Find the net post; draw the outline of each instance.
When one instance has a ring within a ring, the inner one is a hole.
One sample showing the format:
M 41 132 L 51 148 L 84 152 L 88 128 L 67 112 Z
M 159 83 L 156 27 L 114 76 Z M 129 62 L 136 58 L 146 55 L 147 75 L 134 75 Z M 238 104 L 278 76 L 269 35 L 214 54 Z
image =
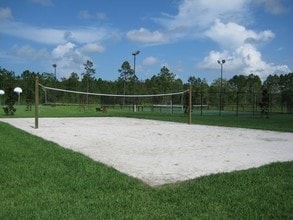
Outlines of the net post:
M 188 124 L 191 124 L 192 120 L 192 85 L 190 82 L 189 87 L 189 117 Z
M 38 121 L 39 117 L 39 78 L 40 77 L 36 76 L 35 81 L 35 129 L 38 129 L 38 125 L 39 125 Z

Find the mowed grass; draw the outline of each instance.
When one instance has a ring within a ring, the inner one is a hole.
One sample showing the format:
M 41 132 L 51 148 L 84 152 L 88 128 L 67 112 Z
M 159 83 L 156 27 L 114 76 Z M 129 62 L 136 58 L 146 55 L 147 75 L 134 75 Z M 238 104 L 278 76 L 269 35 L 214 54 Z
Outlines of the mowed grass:
M 242 171 L 212 175 L 180 183 L 153 188 L 136 179 L 127 176 L 111 168 L 96 162 L 78 153 L 62 148 L 55 144 L 34 136 L 1 122 L 0 127 L 0 141 L 0 219 L 293 219 L 293 162 L 274 163 L 260 168 Z
M 53 143 L 28 134 L 7 124 L 0 122 L 0 219 L 293 219 L 293 162 L 275 163 L 258 168 L 203 177 L 193 180 L 153 188 L 138 180 L 121 173 L 114 169 L 94 161 L 80 154 L 61 147 Z M 260 115 L 242 115 L 237 117 L 233 115 L 224 115 L 220 117 L 216 114 L 201 116 L 194 110 L 192 123 L 237 127 L 241 127 L 293 132 L 293 126 L 292 115 L 273 114 L 269 119 L 260 118 Z M 96 112 L 94 106 L 84 108 L 76 106 L 42 106 L 40 110 L 40 117 L 133 117 L 187 123 L 188 118 L 179 112 L 175 114 L 155 112 L 134 112 L 127 110 L 111 109 L 106 113 Z M 25 111 L 25 106 L 17 106 L 17 114 L 8 117 L 33 117 L 35 112 Z M 43 123 L 40 118 L 40 130 Z M 5 115 L 0 113 L 0 117 L 6 117 Z
M 240 114 L 236 116 L 235 112 L 223 112 L 221 117 L 219 116 L 217 111 L 213 112 L 212 111 L 206 112 L 205 111 L 202 117 L 199 110 L 194 110 L 192 116 L 192 124 L 214 125 L 221 126 L 237 127 L 258 129 L 267 130 L 282 131 L 293 132 L 293 114 L 283 114 L 271 113 L 269 119 L 263 118 L 257 111 L 253 116 L 252 113 Z M 140 111 L 134 112 L 130 109 L 121 109 L 117 107 L 114 109 L 111 108 L 107 113 L 97 112 L 94 105 L 86 106 L 46 106 L 44 105 L 40 107 L 39 116 L 42 117 L 128 117 L 159 120 L 166 121 L 171 121 L 183 123 L 188 123 L 188 116 L 183 114 L 183 112 L 178 110 L 171 114 L 169 109 L 161 113 L 158 109 L 154 112 L 148 111 Z M 34 117 L 34 108 L 30 111 L 26 111 L 25 106 L 16 106 L 17 110 L 15 115 L 8 117 Z M 0 117 L 7 117 L 4 113 L 0 111 Z

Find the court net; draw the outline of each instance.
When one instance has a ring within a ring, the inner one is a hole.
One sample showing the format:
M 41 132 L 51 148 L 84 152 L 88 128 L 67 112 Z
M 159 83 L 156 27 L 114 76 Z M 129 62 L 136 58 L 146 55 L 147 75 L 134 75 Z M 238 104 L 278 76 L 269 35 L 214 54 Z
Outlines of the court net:
M 41 92 L 40 97 L 41 104 L 47 105 L 58 106 L 77 106 L 80 108 L 85 110 L 89 108 L 94 109 L 97 111 L 104 111 L 111 108 L 114 109 L 120 109 L 134 111 L 149 111 L 168 112 L 173 113 L 186 111 L 187 99 L 188 90 L 173 92 L 169 93 L 147 94 L 116 94 L 98 93 L 78 91 L 59 88 L 50 87 L 39 84 L 41 88 Z

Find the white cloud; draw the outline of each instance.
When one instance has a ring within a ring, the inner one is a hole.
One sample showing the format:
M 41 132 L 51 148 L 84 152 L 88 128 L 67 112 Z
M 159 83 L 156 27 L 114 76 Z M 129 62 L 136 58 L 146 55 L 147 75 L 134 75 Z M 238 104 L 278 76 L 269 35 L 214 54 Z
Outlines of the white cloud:
M 143 28 L 138 29 L 140 30 L 133 30 L 129 31 L 126 35 L 128 39 L 133 41 L 150 44 L 165 43 L 169 41 L 168 37 L 166 36 L 162 33 L 158 31 L 151 32 L 150 30 Z
M 183 0 L 179 6 L 178 14 L 174 16 L 169 15 L 164 18 L 154 19 L 159 22 L 168 29 L 175 29 L 185 27 L 192 28 L 196 28 L 200 30 L 209 27 L 216 19 L 220 19 L 224 21 L 230 21 L 247 22 L 245 18 L 248 13 L 246 9 L 249 1 L 245 0 L 236 0 L 238 1 L 230 0 L 222 0 L 221 2 L 214 0 Z
M 223 50 L 223 52 L 211 51 L 204 59 L 199 65 L 201 68 L 206 69 L 218 68 L 216 61 L 219 59 L 224 59 L 229 60 L 225 65 L 225 69 L 229 71 L 234 71 L 234 74 L 248 74 L 251 72 L 258 75 L 263 79 L 270 74 L 279 73 L 287 73 L 290 71 L 288 67 L 283 65 L 277 65 L 270 63 L 265 62 L 262 58 L 261 52 L 257 48 L 260 44 L 265 43 L 269 41 L 275 37 L 274 33 L 269 30 L 258 32 L 258 33 L 252 30 L 247 30 L 244 26 L 234 23 L 230 22 L 225 24 L 217 20 L 213 26 L 209 30 L 205 32 L 205 35 L 211 39 L 219 44 Z
M 52 52 L 53 57 L 58 59 L 59 58 L 65 57 L 65 56 L 74 52 L 74 48 L 76 47 L 75 44 L 74 44 L 70 42 L 67 43 L 62 45 L 58 45 Z
M 274 37 L 274 33 L 272 31 L 268 30 L 257 33 L 255 31 L 251 30 L 247 30 L 244 26 L 234 23 L 230 22 L 226 24 L 225 24 L 218 20 L 214 23 L 214 24 L 210 29 L 205 32 L 205 35 L 211 39 L 216 42 L 224 48 L 229 49 L 233 49 L 237 48 L 245 43 L 262 43 L 270 40 Z
M 54 63 L 56 63 L 58 67 L 59 76 L 68 76 L 72 73 L 70 72 L 82 71 L 83 67 L 83 63 L 89 58 L 85 55 L 78 49 L 74 43 L 68 42 L 69 43 L 59 45 L 55 48 L 53 49 L 52 54 L 53 59 Z
M 208 38 L 219 45 L 221 51 L 212 50 L 208 54 L 197 66 L 202 69 L 213 70 L 220 68 L 216 60 L 223 59 L 227 60 L 225 66 L 225 70 L 229 71 L 233 74 L 248 74 L 252 72 L 263 78 L 270 74 L 277 73 L 288 73 L 289 69 L 286 65 L 278 65 L 264 61 L 259 48 L 273 39 L 276 35 L 270 30 L 256 31 L 252 29 L 247 29 L 245 25 L 253 23 L 253 18 L 248 10 L 251 5 L 252 1 L 244 0 L 222 0 L 221 2 L 213 0 L 182 0 L 179 6 L 177 15 L 165 15 L 165 18 L 155 19 L 166 28 L 166 33 L 181 32 L 181 35 L 172 35 L 170 41 L 179 38 L 188 38 L 192 37 L 196 39 L 201 38 Z M 274 10 L 282 12 L 282 5 L 279 0 L 257 0 L 259 4 L 263 4 L 267 9 Z
M 36 49 L 32 47 L 29 45 L 20 46 L 18 45 L 14 45 L 11 50 L 11 53 L 15 56 L 19 57 L 20 58 L 37 60 L 48 59 L 49 55 L 48 51 L 45 49 L 44 48 L 40 49 Z
M 119 39 L 120 34 L 117 30 L 110 28 L 104 27 L 98 28 L 94 27 L 72 28 L 63 29 L 51 28 L 46 28 L 28 25 L 24 23 L 12 21 L 3 21 L 2 23 L 0 18 L 0 33 L 8 35 L 26 39 L 36 42 L 46 44 L 52 44 L 54 45 L 59 44 L 63 44 L 69 41 L 71 41 L 82 44 L 87 43 L 99 42 L 114 39 Z M 3 17 L 8 17 L 9 12 L 2 12 Z
M 146 66 L 151 66 L 156 64 L 157 62 L 158 64 L 158 59 L 156 57 L 150 56 L 148 57 L 146 57 L 143 61 L 143 65 Z
M 244 45 L 240 47 L 236 50 L 236 54 L 240 57 L 242 58 L 244 65 L 245 63 L 245 67 L 244 69 L 245 73 L 253 72 L 255 74 L 259 75 L 262 79 L 266 78 L 269 74 L 283 73 L 287 73 L 291 71 L 290 70 L 287 65 L 277 65 L 273 63 L 266 63 L 266 62 L 262 60 L 261 54 L 255 47 L 250 44 L 244 44 Z
M 16 58 L 27 58 L 36 60 L 40 63 L 46 63 L 42 58 L 46 55 L 46 59 L 49 64 L 45 64 L 50 67 L 52 62 L 58 64 L 59 76 L 65 76 L 73 71 L 82 71 L 85 60 L 89 59 L 86 54 L 91 53 L 100 53 L 106 50 L 103 43 L 109 41 L 112 43 L 120 39 L 120 33 L 115 29 L 104 27 L 99 28 L 93 27 L 71 28 L 64 29 L 52 28 L 44 28 L 10 20 L 7 18 L 12 18 L 10 9 L 2 9 L 1 7 L 0 14 L 2 15 L 2 19 L 0 19 L 0 34 L 4 34 L 32 41 L 33 42 L 41 44 L 47 44 L 48 48 L 53 47 L 51 54 L 45 50 L 38 50 L 26 45 L 24 46 L 14 46 L 11 52 Z
M 104 51 L 105 49 L 101 44 L 97 43 L 89 43 L 81 47 L 80 51 L 84 53 L 100 53 Z
M 17 22 L 9 21 L 7 22 L 0 22 L 0 33 L 30 40 L 35 42 L 49 44 L 54 44 L 63 43 L 65 42 L 64 37 L 64 30 L 60 30 L 51 28 L 41 28 L 32 26 Z
M 198 64 L 199 68 L 204 69 L 218 69 L 219 67 L 219 63 L 218 65 L 217 60 L 221 60 L 225 59 L 226 60 L 225 69 L 230 70 L 236 70 L 243 67 L 244 66 L 242 60 L 237 57 L 226 50 L 221 52 L 212 50 L 214 51 L 212 51 L 209 52 L 208 56 L 204 57 L 203 61 Z
M 267 63 L 262 60 L 262 55 L 253 45 L 249 44 L 244 44 L 235 50 L 230 52 L 226 50 L 222 52 L 216 51 L 211 51 L 203 60 L 198 66 L 199 68 L 204 69 L 211 70 L 220 68 L 217 60 L 225 59 L 227 61 L 224 65 L 224 70 L 229 72 L 234 75 L 237 74 L 242 74 L 247 75 L 251 73 L 258 75 L 261 79 L 265 79 L 268 75 L 278 73 L 287 73 L 291 70 L 285 65 L 278 65 L 271 63 Z

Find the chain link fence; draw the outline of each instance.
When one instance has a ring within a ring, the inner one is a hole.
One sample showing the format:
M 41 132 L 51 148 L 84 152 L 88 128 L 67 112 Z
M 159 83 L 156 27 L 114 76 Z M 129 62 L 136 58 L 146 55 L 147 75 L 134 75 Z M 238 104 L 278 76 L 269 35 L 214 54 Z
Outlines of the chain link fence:
M 209 114 L 220 114 L 218 115 L 227 114 L 233 114 L 237 116 L 245 114 L 246 115 L 250 114 L 253 115 L 261 114 L 263 110 L 261 106 L 263 95 L 262 93 L 246 92 L 208 92 L 204 93 L 200 92 L 194 92 L 192 100 L 193 104 L 193 113 L 202 115 Z M 268 113 L 272 113 L 293 114 L 293 94 L 291 93 L 286 94 L 276 93 L 278 94 L 268 93 Z

